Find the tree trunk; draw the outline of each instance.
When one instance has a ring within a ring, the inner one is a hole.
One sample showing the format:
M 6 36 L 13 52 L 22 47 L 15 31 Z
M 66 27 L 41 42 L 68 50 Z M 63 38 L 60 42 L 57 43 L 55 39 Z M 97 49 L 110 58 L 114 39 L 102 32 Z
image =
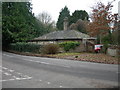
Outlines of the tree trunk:
M 101 33 L 99 37 L 100 39 L 100 45 L 102 42 L 101 37 Z

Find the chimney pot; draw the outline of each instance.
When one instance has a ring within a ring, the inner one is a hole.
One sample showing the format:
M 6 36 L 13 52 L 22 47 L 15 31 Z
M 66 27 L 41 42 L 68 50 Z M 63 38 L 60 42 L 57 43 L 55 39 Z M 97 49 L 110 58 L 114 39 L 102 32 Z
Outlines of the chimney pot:
M 64 30 L 68 30 L 68 17 L 65 17 L 64 20 Z

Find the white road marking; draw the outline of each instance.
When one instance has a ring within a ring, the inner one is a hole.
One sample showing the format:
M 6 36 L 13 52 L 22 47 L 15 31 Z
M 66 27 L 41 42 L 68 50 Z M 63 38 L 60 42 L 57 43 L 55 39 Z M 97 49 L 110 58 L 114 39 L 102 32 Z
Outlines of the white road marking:
M 8 79 L 11 80 L 16 80 L 14 79 Z
M 23 59 L 26 61 L 30 61 L 35 62 L 33 60 L 27 59 Z
M 64 86 L 59 86 L 60 88 Z
M 51 65 L 55 65 L 57 64 L 52 64 L 50 63 L 37 61 L 28 59 L 23 59 L 27 61 L 35 62 L 43 64 Z M 70 68 L 70 66 L 60 65 L 60 66 L 68 68 Z
M 10 76 L 12 74 L 5 72 L 4 74 L 8 76 Z
M 39 61 L 33 61 L 39 63 L 41 62 Z
M 16 78 L 16 80 L 21 80 L 21 78 Z
M 70 68 L 70 66 L 62 66 L 65 67 Z
M 35 60 L 28 59 L 24 59 L 22 60 L 29 61 L 39 63 L 44 64 L 51 65 L 55 65 L 57 64 L 46 63 L 48 62 L 43 62 Z M 70 66 L 60 65 L 67 68 L 70 68 Z M 36 58 L 38 58 L 37 56 Z M 32 58 L 32 57 L 31 56 L 31 58 Z
M 29 61 L 38 63 L 50 65 L 56 65 L 54 64 L 49 63 L 45 62 L 42 62 L 35 60 L 28 59 L 24 59 L 22 60 Z M 66 68 L 70 68 L 70 66 L 60 65 L 61 66 Z M 33 57 L 29 57 L 29 58 L 33 58 Z M 11 55 L 6 55 L 8 56 L 9 56 Z M 35 58 L 39 58 L 37 57 L 35 57 Z M 5 55 L 7 54 L 3 54 Z
M 32 79 L 32 77 L 28 77 L 27 79 Z
M 4 80 L 0 80 L 0 82 L 10 81 L 21 80 L 27 80 L 33 78 L 31 77 L 27 78 L 22 78 L 10 79 Z
M 7 71 L 14 72 L 14 70 L 13 70 L 9 70 Z
M 23 59 L 27 61 L 35 62 L 43 64 L 50 64 L 50 63 L 37 61 L 28 59 Z
M 1 54 L 4 55 L 6 54 Z
M 71 66 L 59 65 L 66 68 L 70 68 Z M 55 65 L 56 66 L 58 64 L 49 64 L 51 65 Z
M 50 84 L 50 82 L 47 82 L 47 84 Z
M 24 77 L 29 78 L 29 76 L 25 75 L 24 76 Z
M 34 56 L 32 57 L 26 56 L 23 57 L 34 58 L 38 58 L 40 57 L 36 57 Z
M 13 56 L 7 54 L 3 54 L 3 55 L 13 57 L 18 56 L 22 56 L 20 55 L 12 54 Z
M 9 81 L 7 80 L 0 80 L 0 82 Z
M 16 80 L 20 80 L 27 79 L 31 79 L 33 77 L 31 77 L 27 76 L 29 77 L 19 78 L 15 76 L 11 76 Z
M 12 54 L 15 56 L 22 56 L 20 55 Z
M 45 64 L 49 64 L 51 63 L 41 62 L 40 63 Z
M 41 81 L 43 80 L 38 80 Z
M 19 78 L 15 76 L 11 76 L 16 79 L 17 78 Z
M 31 79 L 33 77 L 30 77 L 26 78 L 20 78 L 20 80 L 27 79 Z
M 33 62 L 35 61 L 33 60 L 28 60 Z
M 17 74 L 22 75 L 22 73 L 16 72 Z
M 2 54 L 9 57 L 13 57 L 15 56 L 8 55 L 6 54 Z
M 5 70 L 7 69 L 7 72 L 5 72 L 2 70 L 0 70 L 1 73 L 2 71 L 4 75 L 9 76 L 9 75 L 13 78 L 5 80 L 0 80 L 0 82 L 9 81 L 20 80 L 31 79 L 32 77 L 27 76 L 29 75 L 24 75 L 21 73 L 14 71 L 16 70 L 9 69 L 5 67 L 0 66 L 2 68 Z M 13 72 L 17 74 L 17 76 L 12 76 L 12 71 Z M 11 73 L 7 73 L 10 72 L 11 72 Z M 20 79 L 20 77 L 21 77 L 21 78 Z
M 55 65 L 57 64 L 53 64 L 45 62 L 38 61 L 26 59 L 23 60 L 25 60 L 35 62 L 43 64 L 51 65 Z M 60 66 L 68 68 L 70 68 L 70 66 L 60 65 Z
M 7 70 L 9 68 L 3 67 L 1 68 Z

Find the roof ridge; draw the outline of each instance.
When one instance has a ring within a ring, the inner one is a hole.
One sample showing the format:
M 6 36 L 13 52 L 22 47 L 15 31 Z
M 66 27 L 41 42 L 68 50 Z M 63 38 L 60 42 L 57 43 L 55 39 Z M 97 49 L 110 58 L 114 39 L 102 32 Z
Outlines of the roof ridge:
M 87 38 L 92 38 L 87 34 L 83 33 L 77 30 L 64 30 L 60 31 L 54 31 L 43 35 L 37 38 L 33 38 L 36 39 L 71 39 L 69 38 L 73 39 L 76 38 L 80 39 Z

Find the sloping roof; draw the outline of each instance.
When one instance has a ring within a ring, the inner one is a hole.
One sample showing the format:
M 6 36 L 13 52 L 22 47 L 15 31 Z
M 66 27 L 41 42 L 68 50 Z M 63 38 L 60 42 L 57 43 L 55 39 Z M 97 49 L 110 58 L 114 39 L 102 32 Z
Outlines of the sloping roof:
M 45 40 L 50 39 L 48 40 L 53 39 L 84 39 L 82 38 L 91 39 L 96 39 L 92 37 L 91 37 L 88 35 L 80 32 L 76 30 L 65 30 L 61 31 L 55 31 L 44 35 L 34 39 L 35 40 Z

